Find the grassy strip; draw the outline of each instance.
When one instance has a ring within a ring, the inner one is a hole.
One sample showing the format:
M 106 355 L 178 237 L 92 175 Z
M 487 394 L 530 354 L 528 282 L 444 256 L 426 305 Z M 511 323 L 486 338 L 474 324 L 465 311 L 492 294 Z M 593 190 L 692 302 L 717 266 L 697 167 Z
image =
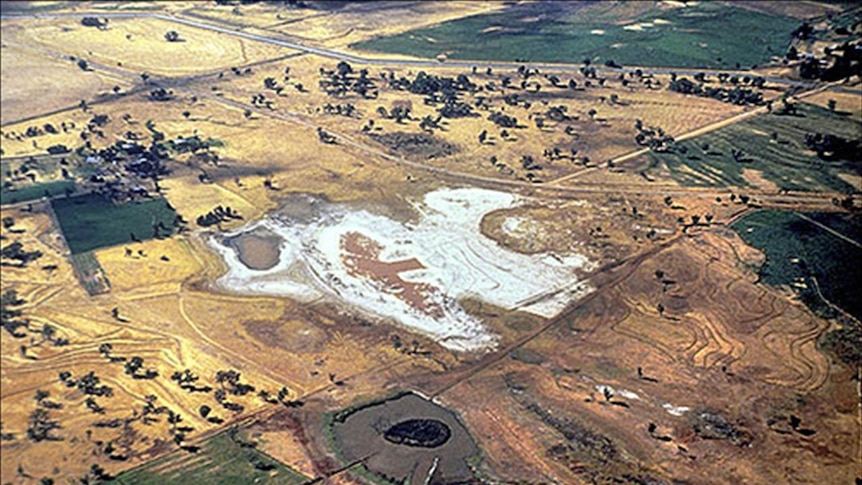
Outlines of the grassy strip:
M 40 199 L 44 197 L 54 197 L 65 194 L 67 190 L 75 191 L 75 181 L 67 180 L 48 182 L 26 186 L 13 190 L 3 187 L 0 191 L 0 204 L 4 205 L 30 201 Z
M 91 296 L 106 293 L 110 291 L 110 283 L 103 269 L 96 258 L 93 252 L 85 252 L 87 253 L 73 254 L 71 257 L 71 262 L 76 275 L 82 285 Z
M 238 439 L 233 439 L 234 429 L 229 429 L 208 439 L 197 453 L 180 452 L 172 454 L 121 474 L 113 482 L 128 485 L 183 485 L 193 483 L 203 483 L 215 485 L 243 485 L 250 484 L 273 485 L 292 485 L 304 483 L 308 478 L 254 448 L 237 432 Z

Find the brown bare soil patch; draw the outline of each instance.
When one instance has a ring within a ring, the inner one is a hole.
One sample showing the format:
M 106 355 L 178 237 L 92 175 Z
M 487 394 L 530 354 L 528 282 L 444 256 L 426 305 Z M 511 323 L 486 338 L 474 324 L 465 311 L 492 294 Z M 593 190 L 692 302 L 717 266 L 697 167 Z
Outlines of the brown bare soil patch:
M 291 352 L 302 353 L 317 351 L 327 339 L 326 332 L 303 320 L 284 318 L 279 320 L 254 320 L 244 321 L 242 325 L 246 332 L 260 342 L 269 347 L 277 347 Z
M 426 268 L 415 258 L 392 262 L 380 261 L 383 246 L 372 239 L 357 232 L 348 232 L 341 237 L 342 259 L 351 275 L 368 278 L 380 284 L 383 292 L 395 295 L 418 311 L 436 317 L 443 317 L 443 309 L 432 299 L 440 293 L 440 289 L 425 283 L 415 283 L 403 280 L 400 275 L 401 272 Z

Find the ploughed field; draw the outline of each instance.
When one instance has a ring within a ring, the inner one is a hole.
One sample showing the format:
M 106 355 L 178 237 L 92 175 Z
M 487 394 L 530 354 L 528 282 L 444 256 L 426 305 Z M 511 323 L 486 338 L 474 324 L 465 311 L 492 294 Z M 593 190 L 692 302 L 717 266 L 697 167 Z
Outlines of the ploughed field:
M 785 190 L 811 191 L 820 190 L 854 193 L 861 191 L 858 182 L 862 174 L 858 138 L 862 125 L 850 112 L 834 111 L 808 103 L 797 103 L 794 114 L 778 114 L 782 108 L 776 103 L 773 113 L 759 116 L 679 143 L 670 151 L 662 153 L 652 152 L 647 156 L 648 162 L 646 171 L 651 174 L 666 174 L 681 184 L 690 186 L 775 188 Z M 819 134 L 833 136 L 856 143 L 856 147 L 841 151 L 817 153 L 814 148 L 806 145 L 806 137 Z

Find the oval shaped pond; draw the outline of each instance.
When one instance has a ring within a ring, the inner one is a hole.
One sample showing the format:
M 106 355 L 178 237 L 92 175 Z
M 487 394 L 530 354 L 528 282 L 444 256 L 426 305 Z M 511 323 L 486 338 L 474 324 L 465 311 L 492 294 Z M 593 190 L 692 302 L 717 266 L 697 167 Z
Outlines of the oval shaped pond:
M 451 433 L 450 428 L 444 423 L 440 421 L 432 419 L 412 419 L 400 422 L 389 428 L 384 434 L 384 438 L 388 441 L 401 445 L 430 448 L 434 448 L 440 446 L 449 440 Z

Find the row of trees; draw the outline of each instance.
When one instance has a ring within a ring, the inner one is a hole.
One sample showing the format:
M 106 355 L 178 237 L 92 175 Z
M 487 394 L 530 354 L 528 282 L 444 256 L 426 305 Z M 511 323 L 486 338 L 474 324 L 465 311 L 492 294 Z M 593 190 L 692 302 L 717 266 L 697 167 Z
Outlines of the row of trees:
M 728 103 L 739 105 L 764 105 L 763 93 L 748 88 L 744 88 L 737 86 L 732 89 L 728 89 L 720 86 L 704 86 L 704 83 L 696 83 L 684 77 L 671 80 L 668 87 L 671 91 L 702 97 L 707 97 Z
M 218 204 L 214 209 L 203 215 L 199 216 L 196 220 L 197 224 L 202 227 L 207 227 L 219 224 L 226 221 L 235 219 L 239 221 L 243 219 L 242 215 L 235 211 L 230 206 L 224 207 Z

